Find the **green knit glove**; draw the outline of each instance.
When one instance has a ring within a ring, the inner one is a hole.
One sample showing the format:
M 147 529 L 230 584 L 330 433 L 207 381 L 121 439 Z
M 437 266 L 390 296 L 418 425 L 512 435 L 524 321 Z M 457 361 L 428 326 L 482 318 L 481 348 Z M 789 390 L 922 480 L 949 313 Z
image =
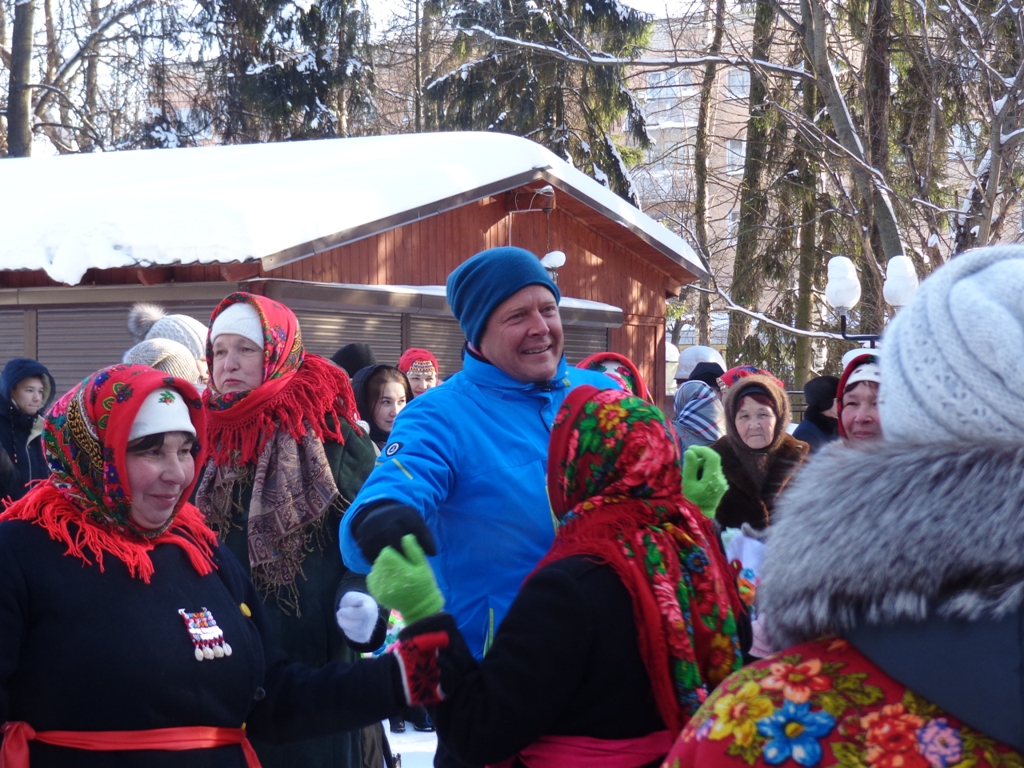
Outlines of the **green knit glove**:
M 684 452 L 683 475 L 683 491 L 685 498 L 695 504 L 705 516 L 713 519 L 718 506 L 728 489 L 728 484 L 721 467 L 721 457 L 715 450 L 705 446 L 691 446 Z
M 400 612 L 407 623 L 412 623 L 442 610 L 444 601 L 423 550 L 418 543 L 414 534 L 406 534 L 401 540 L 404 556 L 390 546 L 385 547 L 374 562 L 372 569 L 365 581 L 372 596 L 382 605 Z

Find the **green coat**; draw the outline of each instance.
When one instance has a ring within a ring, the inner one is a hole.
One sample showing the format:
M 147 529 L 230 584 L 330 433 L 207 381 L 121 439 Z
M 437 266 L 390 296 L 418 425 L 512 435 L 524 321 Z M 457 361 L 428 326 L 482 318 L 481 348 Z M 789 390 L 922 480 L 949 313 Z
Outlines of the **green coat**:
M 318 667 L 329 661 L 354 662 L 360 652 L 374 650 L 369 647 L 357 647 L 356 652 L 348 645 L 336 623 L 335 606 L 340 587 L 366 590 L 363 577 L 348 571 L 341 560 L 338 539 L 339 524 L 344 513 L 374 466 L 375 452 L 371 441 L 345 422 L 343 430 L 344 445 L 331 442 L 323 446 L 340 494 L 325 516 L 319 533 L 302 563 L 302 574 L 296 582 L 299 592 L 299 613 L 283 611 L 274 595 L 266 596 L 264 601 L 271 638 L 296 661 Z M 361 761 L 359 732 L 347 732 L 330 737 L 276 746 L 253 739 L 263 768 L 359 768 Z M 247 512 L 251 499 L 251 481 L 237 484 L 233 493 L 239 508 L 247 511 L 235 518 L 224 542 L 249 573 L 247 538 Z

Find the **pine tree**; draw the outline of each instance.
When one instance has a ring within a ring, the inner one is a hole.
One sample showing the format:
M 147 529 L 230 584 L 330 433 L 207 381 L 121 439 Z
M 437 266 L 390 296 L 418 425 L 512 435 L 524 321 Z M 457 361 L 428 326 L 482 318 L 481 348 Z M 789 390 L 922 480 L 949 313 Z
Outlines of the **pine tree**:
M 427 93 L 434 106 L 436 124 L 440 129 L 499 131 L 527 137 L 543 145 L 631 201 L 636 201 L 622 153 L 612 134 L 622 120 L 632 144 L 645 148 L 649 143 L 640 107 L 626 86 L 623 66 L 585 66 L 571 59 L 608 56 L 627 60 L 638 55 L 650 31 L 646 15 L 611 0 L 453 0 L 454 21 L 461 31 L 454 42 L 463 65 L 429 83 Z M 512 43 L 507 40 L 526 42 L 529 47 Z
M 371 97 L 372 73 L 365 63 L 368 59 L 367 19 L 364 7 L 356 0 L 204 0 L 199 24 L 207 33 L 207 49 L 210 53 L 207 94 L 212 94 L 215 130 L 227 144 L 353 135 L 361 133 L 372 112 Z

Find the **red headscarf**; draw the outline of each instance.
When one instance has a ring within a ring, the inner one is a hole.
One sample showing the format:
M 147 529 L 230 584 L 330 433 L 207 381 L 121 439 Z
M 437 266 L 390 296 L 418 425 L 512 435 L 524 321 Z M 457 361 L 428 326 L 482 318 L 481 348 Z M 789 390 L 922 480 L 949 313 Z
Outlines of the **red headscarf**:
M 44 444 L 52 474 L 0 514 L 0 520 L 27 520 L 43 527 L 54 540 L 67 544 L 69 554 L 103 568 L 104 553 L 124 561 L 132 575 L 148 583 L 154 570 L 149 554 L 158 544 L 170 543 L 184 548 L 195 570 L 203 576 L 213 570 L 212 550 L 216 540 L 198 510 L 187 501 L 196 479 L 184 490 L 170 518 L 162 528 L 153 530 L 140 528 L 131 519 L 131 490 L 127 483 L 127 438 L 141 404 L 151 392 L 161 388 L 172 388 L 184 398 L 196 434 L 202 436 L 206 428 L 200 397 L 191 383 L 141 365 L 114 365 L 92 375 L 59 400 L 50 411 L 44 433 Z M 192 450 L 197 469 L 202 464 L 203 452 L 197 439 Z
M 311 430 L 320 441 L 344 442 L 341 429 L 342 419 L 354 426 L 357 420 L 354 397 L 348 375 L 322 357 L 304 351 L 297 318 L 288 307 L 265 297 L 239 291 L 222 300 L 211 315 L 211 327 L 219 314 L 232 304 L 245 303 L 256 309 L 263 330 L 264 372 L 263 383 L 254 389 L 240 392 L 219 393 L 212 378 L 204 396 L 209 416 L 209 438 L 212 459 L 216 465 L 232 462 L 240 465 L 254 462 L 271 436 L 281 428 L 297 440 Z M 212 373 L 214 364 L 212 339 L 207 340 L 207 362 Z
M 636 365 L 628 358 L 620 354 L 612 352 L 599 352 L 586 357 L 577 364 L 577 368 L 602 372 L 620 382 L 624 389 L 634 395 L 652 404 L 653 399 Z
M 612 567 L 630 593 L 640 649 L 661 715 L 669 729 L 680 729 L 707 696 L 708 690 L 741 665 L 735 620 L 740 604 L 731 573 L 717 544 L 712 523 L 683 497 L 679 452 L 674 433 L 658 408 L 624 392 L 583 386 L 571 391 L 556 417 L 552 431 L 548 464 L 548 492 L 559 526 L 552 549 L 537 567 L 571 555 L 588 555 Z
M 245 474 L 252 484 L 251 503 L 245 513 L 248 542 L 250 574 L 256 586 L 267 593 L 276 592 L 279 603 L 288 609 L 297 599 L 296 579 L 301 575 L 310 533 L 317 529 L 339 492 L 323 447 L 324 442 L 344 443 L 342 424 L 346 421 L 357 430 L 355 400 L 347 373 L 321 357 L 304 352 L 297 318 L 289 308 L 266 297 L 240 292 L 223 299 L 211 316 L 211 329 L 219 314 L 235 303 L 245 302 L 256 310 L 262 328 L 265 369 L 262 383 L 252 390 L 219 394 L 214 380 L 204 396 L 210 422 L 207 437 L 212 449 L 210 463 L 196 497 L 209 524 L 223 534 L 241 521 L 236 518 L 236 485 Z M 208 364 L 213 371 L 213 340 L 207 342 Z

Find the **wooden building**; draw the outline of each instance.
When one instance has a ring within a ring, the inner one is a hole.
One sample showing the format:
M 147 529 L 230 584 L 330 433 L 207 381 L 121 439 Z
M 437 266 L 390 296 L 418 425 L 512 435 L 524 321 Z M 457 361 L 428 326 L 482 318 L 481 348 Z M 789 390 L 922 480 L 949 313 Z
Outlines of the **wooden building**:
M 0 240 L 0 359 L 26 354 L 47 364 L 63 390 L 96 368 L 115 362 L 131 342 L 125 325 L 129 306 L 147 300 L 205 321 L 218 299 L 239 288 L 274 296 L 297 312 L 308 349 L 327 355 L 349 341 L 369 341 L 381 362 L 393 361 L 409 346 L 425 346 L 437 354 L 446 375 L 459 369 L 463 337 L 444 300 L 443 282 L 455 266 L 484 248 L 512 244 L 539 254 L 564 251 L 566 264 L 557 271 L 569 362 L 607 348 L 634 358 L 657 397 L 664 395 L 665 301 L 684 284 L 705 274 L 696 256 L 683 240 L 540 146 L 522 138 L 485 133 L 439 133 L 289 143 L 4 160 L 0 201 L 5 235 Z

